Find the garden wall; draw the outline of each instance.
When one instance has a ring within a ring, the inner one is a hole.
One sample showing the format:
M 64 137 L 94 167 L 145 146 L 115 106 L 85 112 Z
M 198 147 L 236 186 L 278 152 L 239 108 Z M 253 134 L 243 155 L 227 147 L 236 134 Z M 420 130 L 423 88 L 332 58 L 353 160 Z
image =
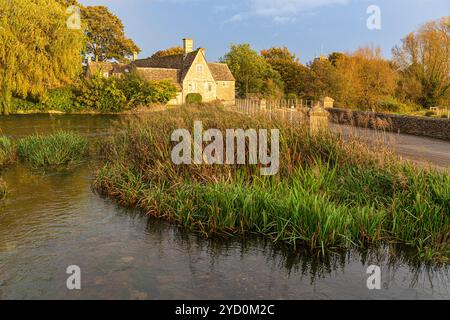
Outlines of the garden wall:
M 394 132 L 441 139 L 450 141 L 450 119 L 441 119 L 413 116 L 391 114 L 359 111 L 354 111 L 346 109 L 332 108 L 327 108 L 331 115 L 331 121 L 334 123 L 362 127 L 383 129 Z

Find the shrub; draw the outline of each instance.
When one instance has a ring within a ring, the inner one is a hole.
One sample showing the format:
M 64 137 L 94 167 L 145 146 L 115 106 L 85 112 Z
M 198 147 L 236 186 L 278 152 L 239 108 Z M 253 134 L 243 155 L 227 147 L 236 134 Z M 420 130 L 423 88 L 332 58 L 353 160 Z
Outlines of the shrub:
M 132 109 L 141 105 L 147 105 L 157 103 L 165 104 L 172 99 L 176 97 L 176 88 L 170 81 L 162 81 L 148 82 L 133 73 L 116 79 L 117 86 L 124 94 L 126 98 L 126 109 Z
M 155 103 L 166 104 L 171 100 L 175 98 L 177 94 L 177 89 L 175 85 L 171 82 L 169 81 L 154 81 L 149 83 L 149 86 L 152 92 L 152 102 Z
M 20 159 L 31 164 L 35 167 L 44 167 L 62 165 L 68 165 L 84 158 L 87 154 L 88 149 L 87 140 L 78 134 L 73 132 L 67 132 L 61 131 L 48 136 L 36 135 L 30 136 L 19 140 L 17 150 L 18 155 Z
M 198 104 L 202 103 L 202 98 L 201 94 L 197 93 L 191 93 L 186 96 L 186 103 L 189 104 Z
M 0 137 L 0 168 L 13 162 L 14 158 L 14 153 L 15 155 L 14 148 L 12 141 L 6 137 Z
M 291 100 L 295 100 L 297 99 L 297 95 L 294 93 L 290 93 L 286 95 L 286 99 Z
M 82 82 L 78 89 L 76 103 L 79 108 L 86 108 L 101 112 L 122 112 L 125 108 L 127 99 L 124 93 L 117 87 L 115 78 L 106 78 L 99 76 L 95 76 Z
M 155 103 L 165 104 L 172 99 L 176 97 L 177 89 L 171 82 L 167 81 L 148 82 L 142 79 L 137 74 L 128 74 L 118 78 L 105 78 L 98 76 L 85 80 L 81 85 L 78 91 L 77 106 L 87 108 L 101 112 L 119 112 L 132 109 L 140 105 L 147 105 Z
M 42 103 L 46 110 L 49 110 L 65 112 L 72 112 L 79 108 L 75 108 L 75 103 L 76 97 L 74 92 L 72 88 L 68 87 L 54 89 L 49 91 L 47 96 L 43 100 L 42 98 Z
M 413 104 L 410 104 L 404 103 L 392 97 L 389 97 L 385 99 L 380 103 L 380 111 L 384 111 L 396 113 L 409 113 L 417 111 L 421 108 Z
M 12 106 L 12 109 L 11 109 L 13 113 L 22 112 L 29 112 L 36 111 L 41 112 L 45 111 L 45 106 L 41 103 L 37 101 L 34 101 L 34 99 L 24 99 L 16 97 L 13 97 L 11 102 Z
M 427 111 L 425 114 L 426 117 L 432 117 L 436 116 L 436 113 L 432 111 Z

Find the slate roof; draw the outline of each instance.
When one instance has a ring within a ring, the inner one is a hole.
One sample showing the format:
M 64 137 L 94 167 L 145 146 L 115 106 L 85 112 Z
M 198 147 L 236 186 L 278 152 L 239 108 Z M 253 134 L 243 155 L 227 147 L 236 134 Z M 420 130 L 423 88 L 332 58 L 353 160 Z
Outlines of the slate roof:
M 102 62 L 94 62 L 92 61 L 88 63 L 88 73 L 91 75 L 108 72 L 110 74 L 115 74 L 126 73 L 133 69 L 145 79 L 149 81 L 170 80 L 180 89 L 184 79 L 192 65 L 198 54 L 203 53 L 203 48 L 186 54 L 181 54 L 159 57 L 152 57 L 144 59 L 140 59 L 132 62 L 128 65 L 116 63 Z M 215 81 L 236 81 L 227 65 L 223 63 L 207 63 Z
M 217 81 L 235 81 L 235 79 L 229 68 L 227 64 L 221 63 L 208 63 L 209 68 L 216 82 Z
M 181 90 L 180 80 L 180 70 L 176 69 L 158 68 L 147 68 L 139 67 L 135 69 L 137 74 L 147 81 L 153 81 L 168 80 L 177 86 L 177 88 Z
M 187 54 L 187 55 L 182 54 L 174 55 L 159 57 L 152 57 L 145 59 L 137 60 L 132 63 L 136 68 L 149 68 L 172 69 L 177 69 L 181 71 L 179 81 L 182 82 L 200 50 L 198 50 Z

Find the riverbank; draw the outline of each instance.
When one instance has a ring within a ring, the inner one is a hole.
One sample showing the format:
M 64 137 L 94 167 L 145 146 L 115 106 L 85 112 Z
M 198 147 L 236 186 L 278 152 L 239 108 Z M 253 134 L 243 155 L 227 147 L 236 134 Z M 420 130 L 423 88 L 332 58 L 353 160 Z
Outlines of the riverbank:
M 89 110 L 82 111 L 66 112 L 59 111 L 55 110 L 49 110 L 45 111 L 35 110 L 20 111 L 6 115 L 2 116 L 19 115 L 123 115 L 142 114 L 156 112 L 161 111 L 167 109 L 176 108 L 176 106 L 164 105 L 156 104 L 158 105 L 146 106 L 140 106 L 133 109 L 120 112 L 101 112 Z
M 288 243 L 292 248 L 307 247 L 314 251 L 324 252 L 330 249 L 375 246 L 386 243 L 405 244 L 415 249 L 420 259 L 448 262 L 450 250 L 448 228 L 450 224 L 450 179 L 447 174 L 419 168 L 401 161 L 389 150 L 380 145 L 372 149 L 358 139 L 344 140 L 330 133 L 311 135 L 305 127 L 294 127 L 286 123 L 227 112 L 220 108 L 184 107 L 172 112 L 161 112 L 120 123 L 121 130 L 103 145 L 104 166 L 98 173 L 95 186 L 98 191 L 115 199 L 123 206 L 140 208 L 150 215 L 196 230 L 205 235 L 232 235 L 261 234 L 276 243 Z M 191 130 L 194 119 L 202 120 L 206 128 L 280 128 L 280 174 L 273 177 L 260 177 L 258 167 L 250 165 L 240 166 L 176 166 L 170 161 L 171 144 L 169 139 L 174 129 L 183 128 Z

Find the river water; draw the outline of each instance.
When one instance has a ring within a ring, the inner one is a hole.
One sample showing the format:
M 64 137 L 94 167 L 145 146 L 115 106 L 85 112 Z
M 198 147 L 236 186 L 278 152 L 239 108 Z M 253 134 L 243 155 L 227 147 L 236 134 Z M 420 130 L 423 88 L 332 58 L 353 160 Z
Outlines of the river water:
M 448 267 L 430 267 L 417 263 L 404 252 L 396 250 L 395 254 L 389 254 L 389 248 L 368 252 L 348 252 L 344 254 L 329 254 L 325 257 L 315 258 L 302 251 L 295 253 L 285 248 L 276 247 L 260 238 L 240 239 L 206 239 L 196 234 L 148 217 L 136 211 L 122 209 L 109 200 L 100 197 L 91 191 L 91 184 L 96 166 L 95 158 L 69 171 L 50 171 L 34 170 L 21 164 L 13 165 L 1 174 L 11 191 L 6 200 L 0 203 L 0 299 L 450 299 L 450 272 Z M 60 129 L 77 131 L 86 136 L 93 143 L 105 136 L 117 117 L 111 116 L 66 116 L 29 115 L 0 117 L 0 133 L 16 139 L 32 133 L 50 133 Z M 66 286 L 66 268 L 74 264 L 81 268 L 82 289 L 78 291 L 69 291 Z M 373 264 L 380 266 L 382 273 L 382 290 L 368 290 L 366 269 Z

